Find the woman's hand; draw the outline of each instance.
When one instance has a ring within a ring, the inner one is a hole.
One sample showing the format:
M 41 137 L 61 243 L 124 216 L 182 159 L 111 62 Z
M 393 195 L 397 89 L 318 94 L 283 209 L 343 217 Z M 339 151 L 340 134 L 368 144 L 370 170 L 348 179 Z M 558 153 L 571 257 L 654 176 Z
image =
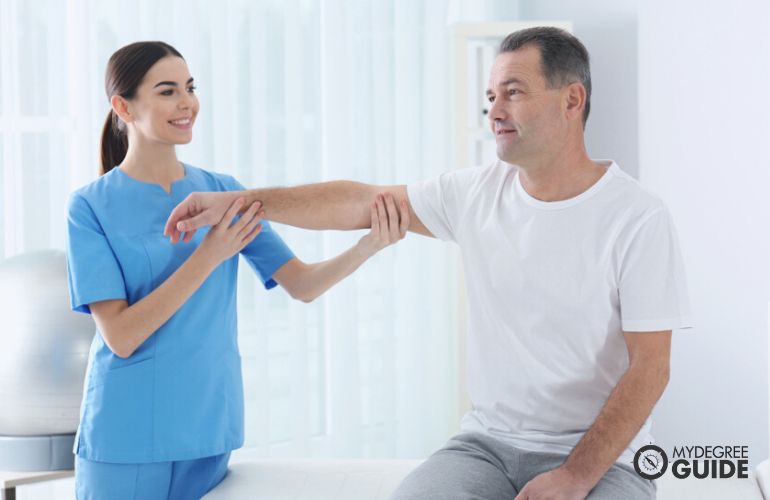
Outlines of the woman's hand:
M 174 209 L 167 220 L 164 230 L 164 236 L 170 237 L 172 243 L 177 243 L 184 232 L 183 242 L 189 242 L 198 229 L 205 226 L 217 224 L 223 217 L 227 210 L 244 193 L 236 191 L 228 192 L 196 192 L 189 195 Z
M 381 193 L 376 196 L 375 202 L 370 205 L 371 223 L 371 231 L 359 240 L 358 247 L 368 256 L 373 255 L 382 249 L 397 242 L 405 237 L 410 222 L 407 201 L 403 200 L 397 208 L 393 195 L 389 193 Z
M 261 206 L 260 202 L 253 202 L 236 223 L 231 223 L 245 203 L 245 198 L 238 198 L 231 205 L 219 223 L 213 225 L 195 252 L 202 256 L 215 267 L 225 260 L 237 254 L 257 236 L 262 228 L 260 221 L 264 212 L 257 212 Z

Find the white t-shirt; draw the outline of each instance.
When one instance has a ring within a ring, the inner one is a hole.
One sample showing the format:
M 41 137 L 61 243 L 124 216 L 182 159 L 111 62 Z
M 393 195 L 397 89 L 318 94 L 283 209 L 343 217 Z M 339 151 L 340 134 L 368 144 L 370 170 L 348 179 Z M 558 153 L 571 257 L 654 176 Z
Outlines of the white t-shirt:
M 591 188 L 571 199 L 548 203 L 533 198 L 523 189 L 514 166 L 498 161 L 489 166 L 460 169 L 408 186 L 408 196 L 417 216 L 436 237 L 458 243 L 463 253 L 469 309 L 469 325 L 467 345 L 468 391 L 474 408 L 462 420 L 462 430 L 482 432 L 525 450 L 569 453 L 595 420 L 613 388 L 628 367 L 628 353 L 622 332 L 671 330 L 690 327 L 689 308 L 683 264 L 673 223 L 665 205 L 609 160 L 607 171 Z M 617 461 L 628 464 L 638 448 L 651 442 L 649 419 Z

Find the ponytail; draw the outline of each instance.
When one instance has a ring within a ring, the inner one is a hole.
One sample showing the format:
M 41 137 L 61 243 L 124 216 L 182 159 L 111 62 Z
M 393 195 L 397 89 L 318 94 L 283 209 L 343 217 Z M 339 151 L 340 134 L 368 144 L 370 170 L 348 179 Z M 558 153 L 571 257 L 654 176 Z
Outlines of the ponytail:
M 122 130 L 118 122 L 119 119 L 113 110 L 110 110 L 104 124 L 101 137 L 100 152 L 100 168 L 99 175 L 104 175 L 122 162 L 126 155 L 128 148 L 128 139 L 125 129 Z

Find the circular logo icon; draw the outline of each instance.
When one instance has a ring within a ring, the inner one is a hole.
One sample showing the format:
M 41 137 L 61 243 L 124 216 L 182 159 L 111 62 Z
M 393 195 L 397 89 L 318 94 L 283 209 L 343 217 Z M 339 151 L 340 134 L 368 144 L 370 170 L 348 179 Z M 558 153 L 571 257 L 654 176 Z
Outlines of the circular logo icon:
M 646 479 L 652 480 L 661 477 L 667 469 L 668 465 L 668 459 L 663 449 L 655 445 L 647 445 L 640 448 L 635 455 L 633 464 L 636 471 L 639 475 Z

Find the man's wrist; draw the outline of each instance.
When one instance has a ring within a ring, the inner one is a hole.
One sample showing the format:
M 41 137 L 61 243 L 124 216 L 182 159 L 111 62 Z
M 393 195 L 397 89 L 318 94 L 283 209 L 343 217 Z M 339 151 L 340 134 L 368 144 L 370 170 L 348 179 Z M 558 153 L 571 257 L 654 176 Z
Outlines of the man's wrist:
M 576 489 L 587 492 L 591 490 L 599 480 L 601 478 L 594 479 L 589 472 L 576 467 L 569 461 L 569 460 L 559 467 L 566 476 L 568 477 L 570 484 L 575 485 Z

